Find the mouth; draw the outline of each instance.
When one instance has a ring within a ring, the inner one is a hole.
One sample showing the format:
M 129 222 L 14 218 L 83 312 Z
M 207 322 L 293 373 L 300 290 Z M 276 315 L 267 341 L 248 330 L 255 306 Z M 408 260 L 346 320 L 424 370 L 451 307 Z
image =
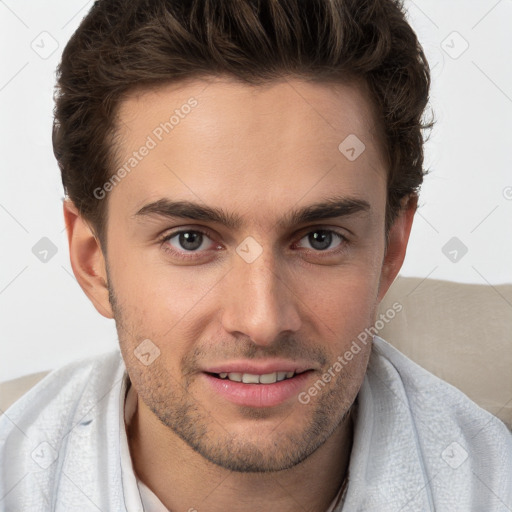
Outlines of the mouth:
M 299 393 L 307 388 L 310 378 L 314 373 L 313 369 L 299 371 L 276 371 L 268 373 L 222 372 L 202 372 L 203 378 L 216 398 L 240 406 L 248 407 L 265 408 L 273 407 L 293 400 L 298 403 L 296 399 Z
M 292 371 L 279 371 L 263 374 L 258 374 L 234 372 L 225 372 L 217 373 L 205 372 L 210 375 L 219 379 L 248 384 L 272 384 L 293 378 L 297 375 L 307 372 L 308 370 L 300 372 Z

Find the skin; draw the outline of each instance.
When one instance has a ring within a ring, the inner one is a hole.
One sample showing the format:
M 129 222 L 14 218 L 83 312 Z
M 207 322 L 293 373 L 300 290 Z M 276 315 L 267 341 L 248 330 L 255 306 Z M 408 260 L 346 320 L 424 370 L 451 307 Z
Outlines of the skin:
M 365 376 L 371 347 L 369 343 L 307 404 L 300 403 L 296 396 L 276 406 L 259 408 L 234 405 L 211 390 L 201 371 L 210 365 L 236 360 L 271 360 L 275 357 L 306 362 L 312 370 L 302 390 L 307 390 L 350 346 L 359 333 L 374 323 L 377 307 L 402 265 L 418 197 L 406 198 L 385 244 L 386 169 L 372 107 L 363 87 L 288 79 L 255 88 L 226 78 L 209 78 L 138 91 L 122 102 L 119 114 L 118 164 L 124 163 L 162 121 L 193 96 L 199 104 L 108 194 L 106 255 L 91 228 L 68 199 L 64 204 L 72 267 L 81 287 L 102 315 L 115 319 L 123 357 L 137 398 L 137 409 L 127 435 L 136 474 L 171 511 L 195 509 L 214 512 L 234 509 L 241 512 L 298 510 L 325 511 L 336 494 L 346 474 L 352 445 L 353 415 L 349 413 Z M 241 219 L 236 229 L 211 221 L 136 214 L 142 207 L 163 197 L 219 208 Z M 367 200 L 369 211 L 283 227 L 279 222 L 291 211 L 337 196 Z M 162 243 L 161 236 L 181 231 L 203 229 L 209 233 L 198 250 L 187 251 L 177 237 Z M 355 161 L 349 161 L 337 147 L 350 134 L 356 134 L 367 148 Z M 262 247 L 262 254 L 249 264 L 235 250 L 250 235 Z M 142 364 L 133 351 L 147 338 L 161 353 L 149 366 Z M 327 249 L 319 249 L 309 234 L 328 229 L 347 237 L 345 241 L 333 234 Z M 189 257 L 182 260 L 165 247 Z

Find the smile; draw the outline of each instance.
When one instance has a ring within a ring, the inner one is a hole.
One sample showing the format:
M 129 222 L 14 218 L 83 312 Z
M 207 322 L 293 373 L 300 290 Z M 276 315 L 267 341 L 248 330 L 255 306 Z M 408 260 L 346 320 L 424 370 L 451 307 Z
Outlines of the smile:
M 260 375 L 256 374 L 233 372 L 228 373 L 224 372 L 216 375 L 221 379 L 227 379 L 236 382 L 241 382 L 247 384 L 270 384 L 292 378 L 295 376 L 296 372 L 292 371 L 287 372 L 285 371 L 274 372 Z
M 218 373 L 206 372 L 202 374 L 205 381 L 215 395 L 222 400 L 226 400 L 236 405 L 250 407 L 273 407 L 295 399 L 299 393 L 305 389 L 314 371 L 310 370 L 300 371 L 278 371 L 260 374 L 243 372 L 222 372 Z

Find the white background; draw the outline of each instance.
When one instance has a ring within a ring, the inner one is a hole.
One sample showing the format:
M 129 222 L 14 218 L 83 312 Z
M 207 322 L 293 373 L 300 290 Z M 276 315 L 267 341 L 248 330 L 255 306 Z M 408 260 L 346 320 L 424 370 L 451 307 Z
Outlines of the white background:
M 106 320 L 96 312 L 77 284 L 70 267 L 61 206 L 63 195 L 59 172 L 51 147 L 52 99 L 56 68 L 63 48 L 92 3 L 81 0 L 51 0 L 43 2 L 32 0 L 0 0 L 0 45 L 2 52 L 0 66 L 0 153 L 1 157 L 0 222 L 2 263 L 0 267 L 0 381 L 29 373 L 58 367 L 69 361 L 116 348 L 117 338 L 113 321 Z M 512 282 L 512 71 L 510 58 L 512 47 L 512 0 L 418 0 L 406 2 L 410 20 L 424 47 L 433 70 L 432 107 L 438 122 L 426 147 L 426 166 L 432 171 L 425 181 L 402 275 L 493 285 Z M 49 238 L 58 249 L 55 255 L 44 264 L 32 252 L 33 246 L 43 237 Z M 469 249 L 455 264 L 444 255 L 443 247 L 455 236 Z

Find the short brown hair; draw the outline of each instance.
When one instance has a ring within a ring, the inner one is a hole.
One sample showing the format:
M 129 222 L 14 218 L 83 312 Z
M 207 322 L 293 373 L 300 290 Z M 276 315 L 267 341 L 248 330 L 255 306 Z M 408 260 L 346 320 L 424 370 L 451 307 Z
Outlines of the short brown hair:
M 423 179 L 423 129 L 433 126 L 422 119 L 428 101 L 430 74 L 426 58 L 414 32 L 406 20 L 402 2 L 394 0 L 97 0 L 66 46 L 57 73 L 53 134 L 53 147 L 61 172 L 65 192 L 92 227 L 106 250 L 105 233 L 107 201 L 98 200 L 94 192 L 106 182 L 115 171 L 115 153 L 116 113 L 122 99 L 136 88 L 181 81 L 195 77 L 225 75 L 255 86 L 291 75 L 305 79 L 345 82 L 356 79 L 366 84 L 379 117 L 388 166 L 386 220 L 386 234 L 399 211 L 402 198 L 418 191 Z

